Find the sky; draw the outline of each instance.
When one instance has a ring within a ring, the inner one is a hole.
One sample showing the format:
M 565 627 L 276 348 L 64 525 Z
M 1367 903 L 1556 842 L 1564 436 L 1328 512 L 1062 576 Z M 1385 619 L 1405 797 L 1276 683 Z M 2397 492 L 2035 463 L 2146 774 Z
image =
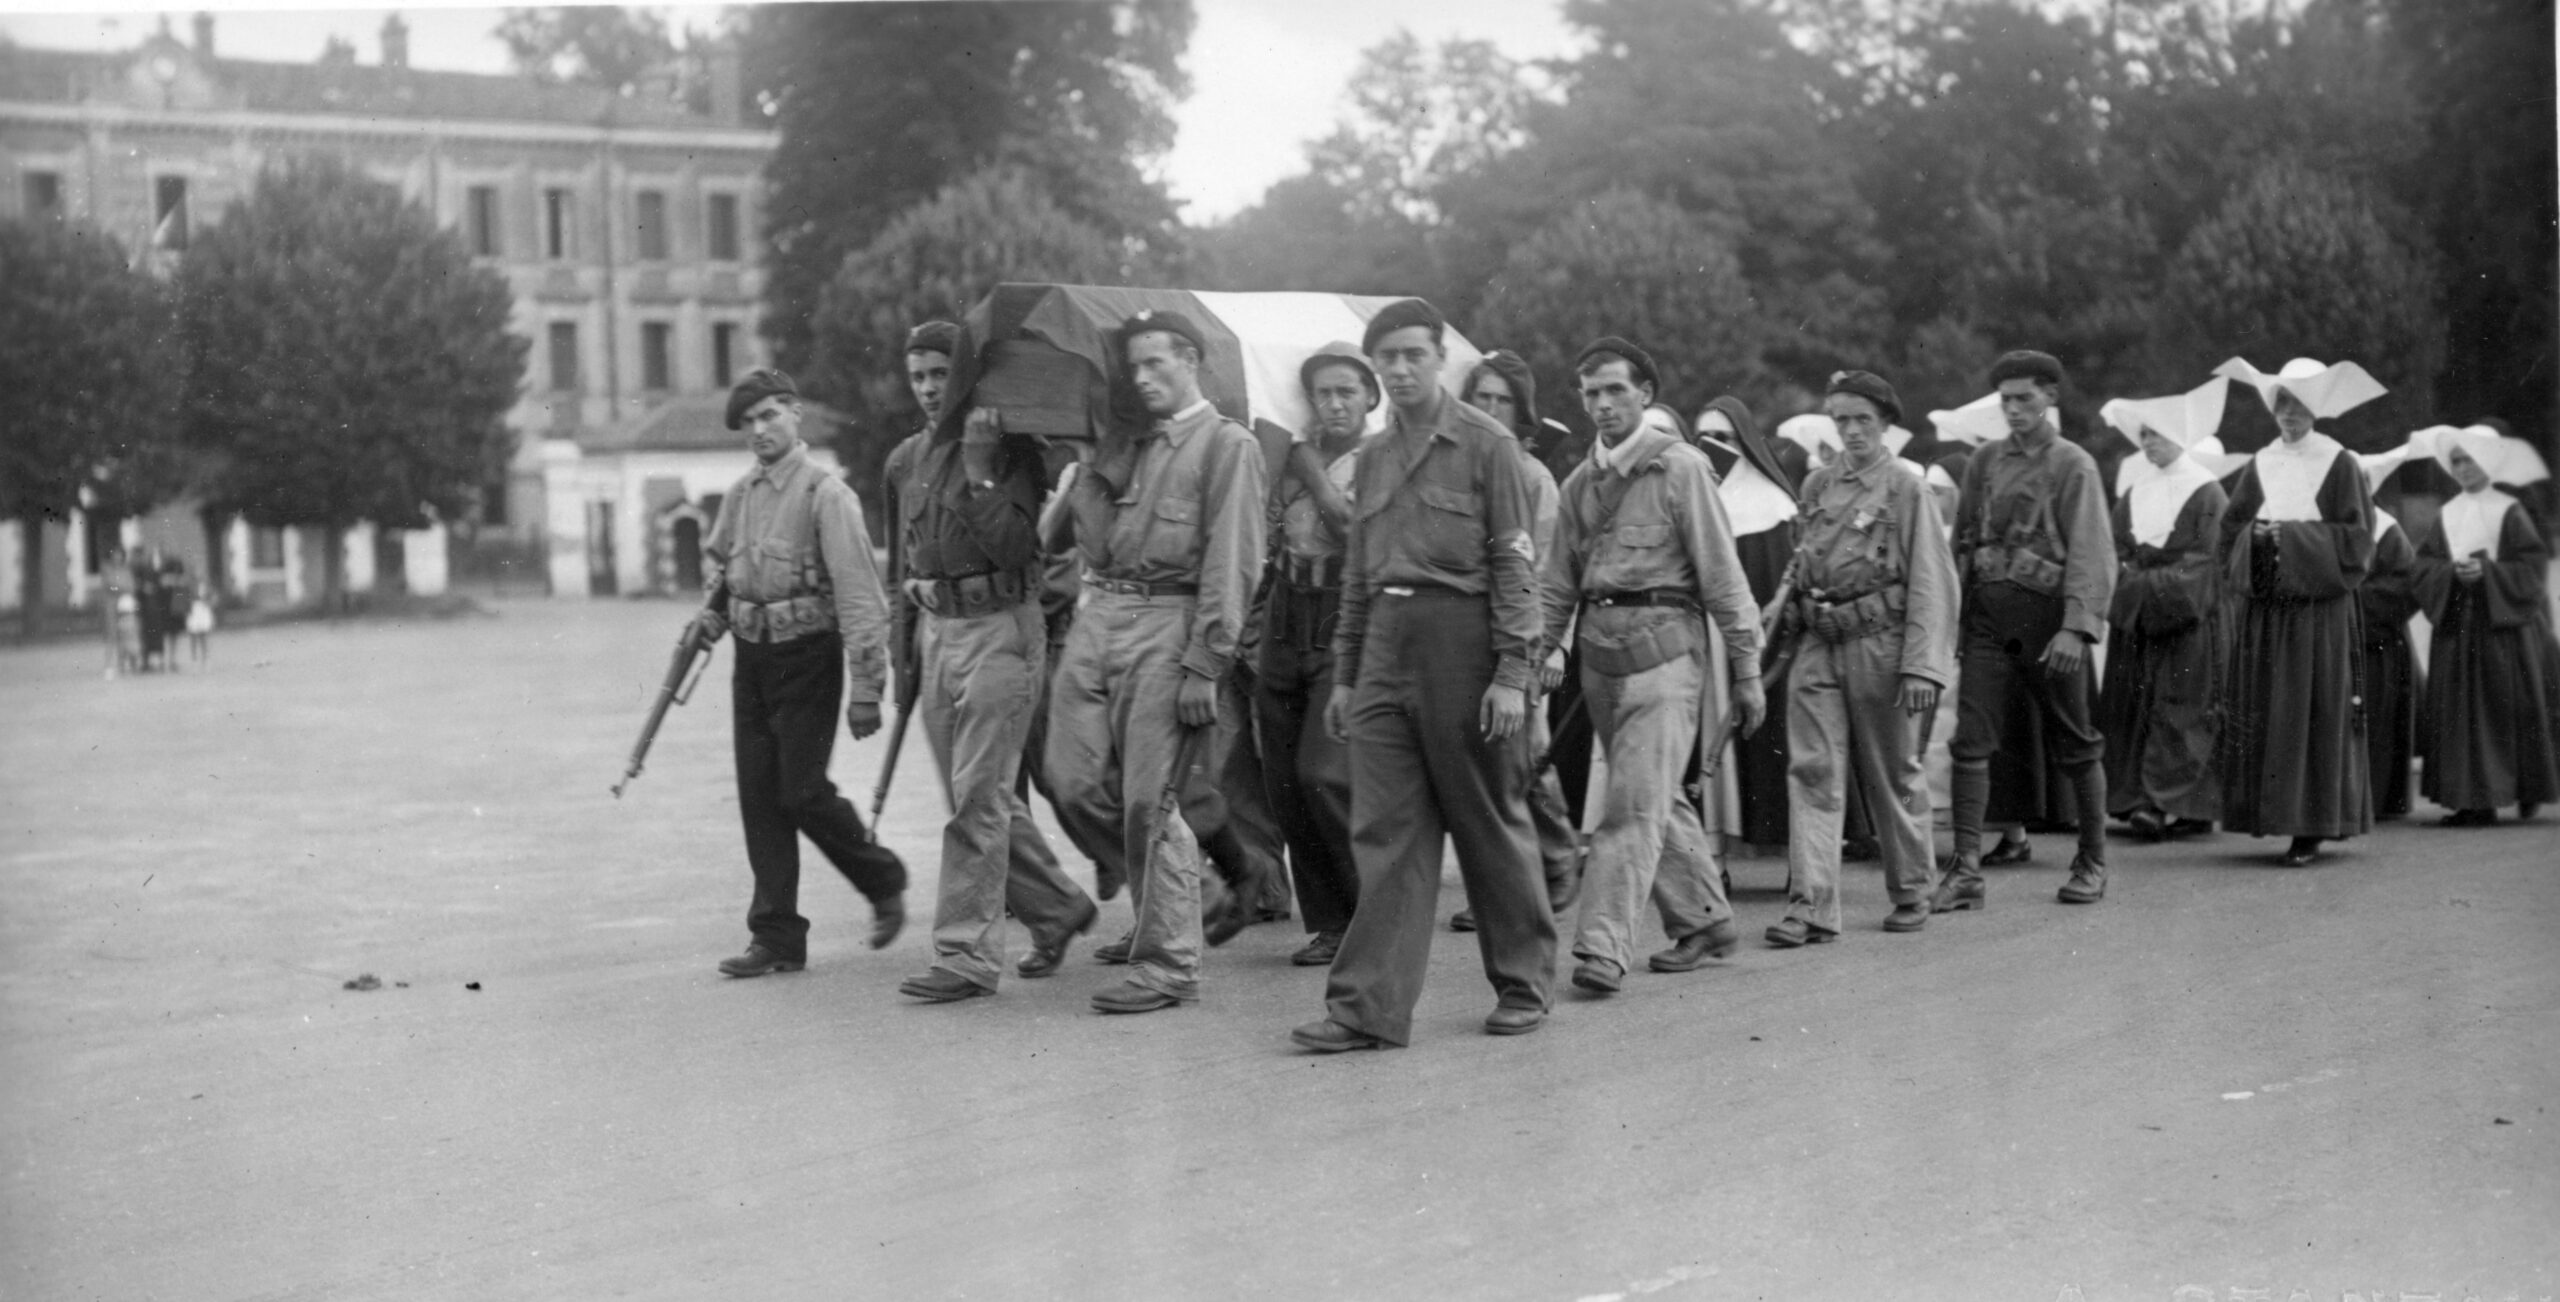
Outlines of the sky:
M 1406 27 L 1428 44 L 1454 36 L 1489 39 L 1508 55 L 1522 60 L 1561 57 L 1579 46 L 1561 17 L 1558 0 L 1197 0 L 1198 19 L 1187 57 L 1194 93 L 1176 109 L 1177 143 L 1162 163 L 1162 175 L 1189 220 L 1200 224 L 1227 217 L 1258 200 L 1270 184 L 1302 169 L 1305 143 L 1330 131 L 1360 52 Z M 350 42 L 367 63 L 379 58 L 379 32 L 388 7 L 279 9 L 273 0 L 200 3 L 161 11 L 116 3 L 70 12 L 61 0 L 0 0 L 0 34 L 26 46 L 103 51 L 128 49 L 156 30 L 164 13 L 181 40 L 189 38 L 191 12 L 204 8 L 216 14 L 216 50 L 224 56 L 281 61 L 313 60 L 332 34 Z M 410 3 L 396 7 L 409 27 L 412 65 L 460 71 L 506 72 L 505 47 L 489 34 L 500 18 L 496 8 Z M 721 5 L 654 6 L 676 29 L 717 27 Z

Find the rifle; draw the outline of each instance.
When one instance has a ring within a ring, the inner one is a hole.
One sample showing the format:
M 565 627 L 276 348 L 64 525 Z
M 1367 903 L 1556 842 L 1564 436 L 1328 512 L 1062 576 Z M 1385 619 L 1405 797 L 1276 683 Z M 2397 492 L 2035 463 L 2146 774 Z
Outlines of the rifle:
M 666 674 L 631 753 L 623 777 L 610 788 L 617 800 L 631 781 L 640 775 L 648 752 L 670 706 L 687 703 L 709 661 L 709 653 L 718 636 L 704 631 L 698 618 L 688 622 L 678 640 Z M 707 611 L 716 609 L 726 595 L 725 585 L 715 589 L 703 608 Z
M 907 697 L 890 732 L 887 752 L 873 796 L 869 829 L 872 840 L 877 841 L 880 822 L 906 735 L 914 713 L 911 694 L 901 692 L 901 697 Z

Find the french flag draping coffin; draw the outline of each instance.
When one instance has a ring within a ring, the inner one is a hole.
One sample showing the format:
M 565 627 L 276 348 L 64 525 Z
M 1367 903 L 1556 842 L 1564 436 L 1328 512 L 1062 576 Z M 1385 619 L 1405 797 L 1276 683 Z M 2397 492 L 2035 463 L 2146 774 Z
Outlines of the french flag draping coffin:
M 966 314 L 943 420 L 951 430 L 973 406 L 998 410 L 1008 431 L 1084 442 L 1143 428 L 1147 419 L 1108 350 L 1111 333 L 1141 310 L 1178 311 L 1206 336 L 1202 392 L 1222 413 L 1254 431 L 1274 475 L 1289 444 L 1313 423 L 1297 374 L 1304 360 L 1331 342 L 1359 342 L 1369 319 L 1398 298 L 1313 292 L 1230 293 L 1121 287 L 1006 283 L 995 288 Z M 1455 397 L 1482 353 L 1453 327 L 1446 332 L 1442 387 Z M 1372 416 L 1372 430 L 1383 424 L 1384 407 Z

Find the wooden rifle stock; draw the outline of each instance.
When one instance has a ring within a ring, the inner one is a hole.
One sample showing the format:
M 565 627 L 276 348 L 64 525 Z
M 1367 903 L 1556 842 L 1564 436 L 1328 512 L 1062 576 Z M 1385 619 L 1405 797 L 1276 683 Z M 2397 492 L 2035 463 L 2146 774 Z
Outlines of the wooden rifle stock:
M 703 631 L 698 618 L 688 622 L 678 640 L 665 677 L 649 711 L 628 760 L 625 773 L 610 789 L 618 800 L 629 783 L 642 773 L 645 759 L 670 707 L 686 703 L 708 663 L 708 654 L 717 637 Z M 704 610 L 716 609 L 725 595 L 725 587 L 714 591 Z

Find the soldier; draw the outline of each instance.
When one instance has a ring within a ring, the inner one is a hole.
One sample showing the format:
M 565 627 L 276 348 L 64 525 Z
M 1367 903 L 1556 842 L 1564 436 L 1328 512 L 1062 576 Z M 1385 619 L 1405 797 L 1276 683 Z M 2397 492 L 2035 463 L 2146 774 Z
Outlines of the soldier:
M 1126 320 L 1111 338 L 1112 354 L 1127 366 L 1128 382 L 1154 421 L 1141 437 L 1113 436 L 1090 463 L 1070 469 L 1060 488 L 1084 568 L 1079 605 L 1053 686 L 1046 763 L 1064 821 L 1081 824 L 1090 838 L 1119 835 L 1131 873 L 1135 925 L 1128 942 L 1129 979 L 1092 999 L 1102 1013 L 1143 1013 L 1196 1000 L 1203 935 L 1199 847 L 1186 828 L 1149 844 L 1150 823 L 1168 783 L 1180 782 L 1216 719 L 1263 559 L 1264 470 L 1259 447 L 1245 427 L 1221 416 L 1200 391 L 1204 345 L 1196 327 L 1179 313 L 1148 310 Z
M 942 407 L 959 330 L 948 322 L 929 322 L 908 333 L 905 356 L 909 384 L 927 423 L 890 453 L 883 477 L 891 528 L 896 655 L 902 706 L 921 704 L 927 740 L 953 809 L 944 832 L 931 969 L 900 984 L 902 995 L 946 1003 L 995 992 L 1004 966 L 1003 917 L 1008 908 L 1031 933 L 1031 951 L 1016 970 L 1024 978 L 1054 974 L 1074 936 L 1092 928 L 1099 909 L 1063 872 L 1015 788 L 1026 732 L 1041 696 L 1047 639 L 1040 603 L 1041 559 L 1034 528 L 1046 480 L 1040 446 L 1025 437 L 1003 437 L 999 411 L 973 409 L 957 430 L 942 426 Z
M 1701 739 L 1700 696 L 1720 690 L 1705 680 L 1710 655 L 1705 620 L 1712 616 L 1728 647 L 1735 722 L 1746 735 L 1758 728 L 1765 710 L 1759 667 L 1759 614 L 1742 573 L 1709 458 L 1684 440 L 1677 415 L 1651 405 L 1659 380 L 1652 357 L 1628 340 L 1608 335 L 1587 346 L 1575 361 L 1583 403 L 1596 428 L 1592 454 L 1564 483 L 1556 547 L 1544 561 L 1545 617 L 1550 639 L 1577 620 L 1583 695 L 1608 764 L 1605 802 L 1586 872 L 1571 982 L 1595 995 L 1617 993 L 1632 959 L 1636 913 L 1650 894 L 1673 946 L 1648 960 L 1657 972 L 1689 972 L 1738 946 L 1733 914 L 1698 806 L 1683 796 L 1683 778 Z
M 1997 359 L 1990 373 L 2010 435 L 1975 454 L 1966 469 L 1953 545 L 1964 587 L 1960 691 L 1951 783 L 1954 859 L 1931 904 L 1934 912 L 1983 908 L 1986 897 L 1979 843 L 1990 795 L 1990 760 L 2004 748 L 2003 720 L 2040 718 L 2049 751 L 2072 785 L 2080 846 L 2057 898 L 2066 903 L 2094 903 L 2105 895 L 2106 785 L 2102 763 L 2105 740 L 2093 722 L 2094 677 L 2088 652 L 2103 636 L 2118 568 L 2105 488 L 2090 454 L 2063 438 L 2050 415 L 2064 377 L 2060 361 L 2040 352 L 2016 351 Z
M 844 719 L 856 740 L 878 731 L 885 668 L 886 605 L 858 498 L 840 478 L 811 463 L 799 434 L 802 412 L 793 380 L 778 370 L 760 369 L 741 379 L 726 403 L 726 425 L 747 428 L 758 464 L 724 498 L 704 548 L 715 602 L 698 617 L 709 637 L 737 633 L 733 686 L 734 750 L 741 816 L 755 888 L 748 917 L 752 940 L 745 952 L 718 965 L 730 977 L 752 977 L 804 968 L 809 921 L 797 913 L 800 835 L 806 835 L 873 905 L 872 949 L 890 944 L 904 925 L 905 866 L 870 838 L 854 809 L 827 777 L 837 701 L 846 697 Z
M 1894 909 L 1883 925 L 1890 932 L 1915 932 L 1927 924 L 1933 864 L 1920 810 L 1920 721 L 1932 714 L 1954 673 L 1953 640 L 1957 614 L 1956 575 L 1929 491 L 1920 473 L 1885 449 L 1884 431 L 1902 415 L 1898 398 L 1884 379 L 1865 371 L 1847 371 L 1833 376 L 1825 402 L 1844 449 L 1805 479 L 1798 549 L 1788 575 L 1796 594 L 1780 615 L 1778 636 L 1803 638 L 1787 688 L 1790 816 L 1788 916 L 1765 932 L 1767 943 L 1780 949 L 1835 941 L 1841 928 L 1838 879 L 1845 786 L 1858 782 L 1877 833 Z
M 1301 364 L 1300 382 L 1316 418 L 1306 440 L 1291 450 L 1290 469 L 1275 488 L 1280 536 L 1274 540 L 1273 575 L 1267 592 L 1255 707 L 1261 731 L 1264 788 L 1293 862 L 1297 895 L 1310 941 L 1290 958 L 1298 966 L 1327 966 L 1333 961 L 1358 901 L 1358 880 L 1349 836 L 1350 774 L 1346 749 L 1323 725 L 1333 678 L 1331 640 L 1339 608 L 1352 479 L 1366 420 L 1383 398 L 1376 377 L 1354 344 L 1328 344 Z
M 1445 836 L 1455 840 L 1485 970 L 1500 999 L 1484 1028 L 1495 1035 L 1533 1032 L 1546 1018 L 1556 936 L 1524 797 L 1529 775 L 1526 694 L 1542 629 L 1534 570 L 1532 504 L 1508 430 L 1440 389 L 1446 323 L 1429 303 L 1409 298 L 1387 306 L 1368 323 L 1363 344 L 1393 406 L 1389 426 L 1362 448 L 1357 474 L 1327 726 L 1351 748 L 1353 852 L 1359 868 L 1360 902 L 1328 976 L 1326 1018 L 1295 1028 L 1292 1040 L 1319 1053 L 1406 1043 L 1425 974 Z

